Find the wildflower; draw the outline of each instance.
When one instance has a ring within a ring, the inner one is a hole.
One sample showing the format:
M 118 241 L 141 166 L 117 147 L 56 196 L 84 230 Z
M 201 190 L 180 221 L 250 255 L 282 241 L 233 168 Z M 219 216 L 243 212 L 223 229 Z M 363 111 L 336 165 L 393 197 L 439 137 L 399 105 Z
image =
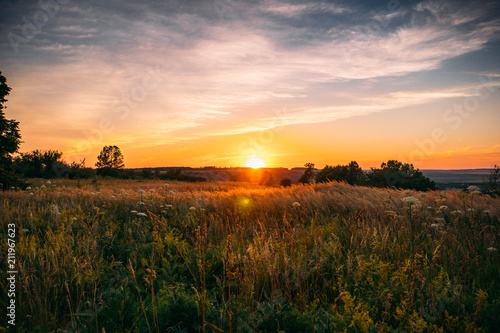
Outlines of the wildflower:
M 423 192 L 422 191 L 419 195 L 421 196 L 419 197 L 425 197 L 427 194 Z
M 165 187 L 169 187 L 171 185 L 167 183 L 164 184 Z
M 32 188 L 28 186 L 26 189 L 27 190 L 31 190 Z
M 427 206 L 427 210 L 433 210 L 435 209 L 431 206 Z
M 203 208 L 202 209 L 201 207 L 200 212 L 205 212 L 207 210 Z
M 410 196 L 408 197 L 402 198 L 402 201 L 409 203 L 411 205 L 420 205 L 420 201 L 416 198 L 414 196 Z
M 162 214 L 166 214 L 168 212 L 166 210 L 162 210 L 161 212 Z
M 141 201 L 139 201 L 138 204 L 140 205 L 144 205 L 145 203 Z
M 137 191 L 139 192 L 138 193 L 144 194 L 145 192 L 145 191 L 141 189 Z
M 455 210 L 450 213 L 453 215 L 458 215 L 462 214 L 462 211 L 460 210 Z
M 48 184 L 51 184 L 51 181 L 49 180 L 48 179 L 46 183 Z
M 481 191 L 477 190 L 476 190 L 472 192 L 472 195 L 478 195 L 482 194 Z
M 41 185 L 40 187 L 41 189 L 45 189 L 47 187 L 45 185 Z
M 293 207 L 299 207 L 302 205 L 300 203 L 296 201 L 297 202 L 293 202 L 292 206 L 293 204 Z
M 448 210 L 448 206 L 444 205 L 443 205 L 439 207 L 439 210 L 443 211 L 444 210 Z
M 29 232 L 29 229 L 23 228 L 22 231 L 25 232 Z
M 31 193 L 30 191 L 29 195 L 33 195 L 32 191 Z
M 117 198 L 113 195 L 111 195 L 110 197 L 111 199 L 115 199 Z
M 137 215 L 140 216 L 146 217 L 147 215 L 147 214 L 142 212 L 138 212 Z
M 131 210 L 130 212 L 134 214 L 138 213 L 137 212 L 136 210 Z
M 173 208 L 173 205 L 169 204 L 165 205 L 165 208 Z
M 436 228 L 440 226 L 439 224 L 434 223 L 432 224 L 431 225 L 432 228 Z
M 78 218 L 74 217 L 73 216 L 72 221 L 77 221 L 77 219 Z
M 173 190 L 170 190 L 169 193 L 170 194 L 174 194 L 177 193 Z
M 152 188 L 148 191 L 152 193 L 155 192 L 157 191 L 153 188 Z
M 413 191 L 411 190 L 406 190 L 403 192 L 407 195 L 409 195 L 413 193 Z
M 475 186 L 471 185 L 473 186 L 469 186 L 467 189 L 469 192 L 478 191 L 480 190 L 479 187 Z
M 121 194 L 122 193 L 125 192 L 125 189 L 120 189 Z
M 475 211 L 474 208 L 470 208 L 466 211 L 470 212 L 474 212 Z
M 161 208 L 163 208 L 165 206 L 161 204 L 161 205 L 158 206 Z
M 489 210 L 484 210 L 484 213 L 488 215 L 492 215 L 491 211 Z
M 128 193 L 123 193 L 123 195 L 128 196 L 130 194 Z
M 498 250 L 494 247 L 489 247 L 487 250 L 491 252 L 494 252 Z
M 188 209 L 193 212 L 196 211 L 196 207 L 192 206 Z

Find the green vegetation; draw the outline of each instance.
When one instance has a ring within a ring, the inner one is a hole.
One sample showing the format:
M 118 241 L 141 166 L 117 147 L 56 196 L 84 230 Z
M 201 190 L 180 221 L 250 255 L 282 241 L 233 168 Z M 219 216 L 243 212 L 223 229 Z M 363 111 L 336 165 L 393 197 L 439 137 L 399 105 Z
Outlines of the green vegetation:
M 6 118 L 3 109 L 7 107 L 3 105 L 7 101 L 6 97 L 10 94 L 11 89 L 7 84 L 6 78 L 5 78 L 0 71 L 0 189 L 5 190 L 13 186 L 18 186 L 21 182 L 18 176 L 12 171 L 13 154 L 17 152 L 21 143 L 21 137 L 19 127 L 19 122 Z
M 16 223 L 18 279 L 17 309 L 18 331 L 33 332 L 61 331 L 108 332 L 495 332 L 500 325 L 499 234 L 500 199 L 481 194 L 475 187 L 466 192 L 420 192 L 360 187 L 336 182 L 303 186 L 269 187 L 238 183 L 186 183 L 103 179 L 98 181 L 82 181 L 79 189 L 76 180 L 40 181 L 25 191 L 7 191 L 0 194 L 0 233 L 6 234 L 8 223 Z M 7 253 L 6 242 L 1 242 L 0 251 Z M 6 260 L 1 260 L 0 269 L 6 272 Z M 2 279 L 0 286 L 5 291 L 6 280 Z M 1 298 L 1 307 L 5 309 L 5 298 Z M 5 315 L 0 325 L 6 327 Z

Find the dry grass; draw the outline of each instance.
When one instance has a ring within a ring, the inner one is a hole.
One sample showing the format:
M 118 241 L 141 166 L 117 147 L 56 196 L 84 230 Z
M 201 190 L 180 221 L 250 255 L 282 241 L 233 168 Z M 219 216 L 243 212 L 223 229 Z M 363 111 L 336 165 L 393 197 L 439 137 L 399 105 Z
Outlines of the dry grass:
M 439 192 L 426 193 L 357 187 L 336 183 L 273 188 L 237 183 L 208 183 L 198 184 L 105 180 L 98 183 L 85 183 L 80 189 L 71 181 L 57 181 L 23 192 L 1 193 L 1 232 L 5 235 L 8 222 L 16 224 L 18 235 L 16 250 L 18 262 L 18 314 L 24 330 L 42 330 L 70 329 L 120 331 L 134 330 L 145 331 L 171 330 L 200 331 L 299 331 L 303 329 L 319 331 L 344 330 L 454 331 L 454 327 L 491 330 L 499 322 L 491 314 L 500 309 L 498 234 L 500 210 L 500 199 L 471 193 Z M 413 205 L 403 201 L 404 197 L 415 197 L 421 204 Z M 179 316 L 179 322 L 168 316 L 174 309 Z M 7 252 L 4 241 L 0 251 Z

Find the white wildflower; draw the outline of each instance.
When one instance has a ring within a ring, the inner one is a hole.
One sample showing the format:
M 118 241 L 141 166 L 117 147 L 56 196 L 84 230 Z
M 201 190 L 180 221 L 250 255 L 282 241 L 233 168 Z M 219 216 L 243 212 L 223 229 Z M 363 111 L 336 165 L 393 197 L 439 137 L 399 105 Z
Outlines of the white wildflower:
M 482 194 L 481 191 L 477 190 L 476 190 L 472 192 L 472 195 L 478 195 Z
M 137 215 L 139 216 L 146 217 L 147 215 L 147 214 L 142 212 L 138 212 Z
M 47 187 L 45 185 L 41 185 L 40 187 L 41 189 L 45 189 Z
M 411 190 L 406 190 L 403 192 L 407 195 L 409 195 L 413 193 L 413 191 Z
M 491 252 L 494 252 L 498 250 L 494 247 L 489 247 L 487 250 Z
M 402 198 L 402 202 L 403 201 L 410 204 L 411 205 L 420 205 L 420 201 L 416 198 L 414 196 L 410 196 L 408 197 Z
M 144 194 L 145 192 L 145 191 L 141 189 L 137 191 L 139 192 L 138 193 Z
M 155 192 L 157 191 L 153 188 L 152 188 L 148 191 L 152 193 Z
M 51 184 L 51 181 L 49 180 L 45 183 L 50 184 Z
M 439 210 L 443 211 L 444 210 L 448 210 L 448 206 L 444 205 L 443 205 L 439 207 Z
M 170 194 L 174 194 L 177 193 L 173 190 L 170 190 L 169 193 Z
M 139 201 L 138 204 L 141 205 L 145 205 L 145 203 L 141 201 Z
M 169 187 L 171 185 L 167 183 L 164 184 L 165 187 Z
M 427 194 L 423 192 L 422 191 L 419 195 L 421 196 L 419 197 L 425 197 Z
M 165 205 L 165 208 L 173 208 L 173 205 L 169 204 Z
M 427 206 L 427 210 L 433 210 L 435 209 L 431 206 Z
M 450 213 L 453 215 L 458 215 L 462 214 L 462 211 L 460 210 L 455 210 Z
M 130 212 L 134 214 L 138 213 L 137 212 L 136 210 L 131 210 Z
M 299 207 L 302 205 L 300 203 L 296 201 L 297 202 L 293 202 L 292 206 L 293 204 L 293 207 Z
M 470 192 L 477 191 L 478 191 L 481 189 L 477 186 L 472 186 L 474 185 L 470 186 L 466 189 Z
M 27 190 L 31 190 L 32 189 L 29 185 L 26 189 Z
M 196 211 L 196 207 L 192 206 L 188 209 L 193 212 Z

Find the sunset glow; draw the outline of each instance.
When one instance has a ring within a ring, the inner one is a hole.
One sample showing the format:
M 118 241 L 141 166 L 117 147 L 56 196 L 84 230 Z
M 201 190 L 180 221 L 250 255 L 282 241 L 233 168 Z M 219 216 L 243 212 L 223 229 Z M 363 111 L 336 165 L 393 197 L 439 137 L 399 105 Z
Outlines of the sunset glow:
M 261 168 L 266 166 L 263 160 L 262 160 L 258 158 L 252 158 L 246 162 L 246 167 L 255 168 Z
M 27 2 L 3 1 L 0 16 L 0 69 L 12 88 L 5 114 L 19 121 L 23 142 L 21 152 L 39 149 L 58 149 L 68 162 L 86 159 L 87 166 L 93 166 L 103 145 L 117 145 L 123 153 L 126 167 L 193 166 L 241 166 L 262 167 L 265 163 L 247 163 L 248 156 L 265 156 L 267 167 L 296 167 L 308 162 L 320 167 L 357 161 L 365 170 L 391 158 L 412 163 L 419 168 L 488 168 L 500 161 L 500 56 L 500 3 L 493 1 L 476 2 L 430 1 L 382 2 L 364 1 L 354 4 L 349 1 L 214 1 L 122 1 L 119 7 L 92 0 L 87 2 L 64 2 L 47 15 L 37 1 Z M 37 24 L 35 18 L 48 17 Z

